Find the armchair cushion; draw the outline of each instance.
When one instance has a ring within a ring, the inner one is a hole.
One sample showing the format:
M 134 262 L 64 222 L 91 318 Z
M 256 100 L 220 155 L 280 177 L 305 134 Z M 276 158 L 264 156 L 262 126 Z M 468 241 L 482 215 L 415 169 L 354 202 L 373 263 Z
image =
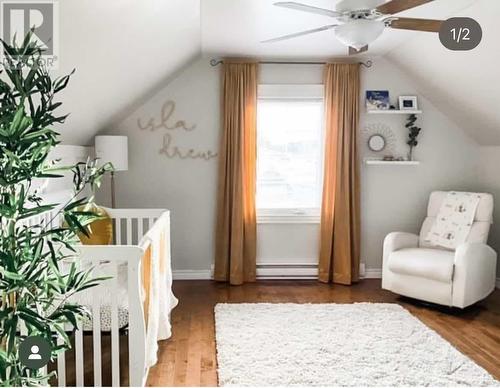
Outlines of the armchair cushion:
M 452 281 L 454 262 L 455 257 L 454 252 L 438 249 L 416 248 L 408 248 L 395 251 L 390 254 L 388 261 L 388 267 L 391 272 L 410 276 L 421 277 L 432 280 L 448 283 Z

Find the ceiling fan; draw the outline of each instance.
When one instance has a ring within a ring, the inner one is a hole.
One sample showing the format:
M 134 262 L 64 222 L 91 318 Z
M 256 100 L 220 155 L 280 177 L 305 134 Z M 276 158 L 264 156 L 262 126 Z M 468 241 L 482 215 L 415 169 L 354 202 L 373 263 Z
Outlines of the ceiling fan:
M 332 24 L 310 30 L 295 33 L 267 40 L 262 43 L 276 42 L 327 30 L 333 30 L 337 39 L 344 44 L 349 47 L 349 56 L 368 51 L 368 45 L 373 42 L 381 35 L 385 28 L 391 28 L 407 30 L 431 32 L 439 32 L 443 21 L 439 20 L 409 18 L 393 16 L 398 13 L 430 2 L 435 0 L 342 0 L 336 4 L 335 10 L 320 8 L 296 2 L 278 2 L 274 4 L 276 6 L 304 12 L 328 16 L 338 20 L 339 24 Z

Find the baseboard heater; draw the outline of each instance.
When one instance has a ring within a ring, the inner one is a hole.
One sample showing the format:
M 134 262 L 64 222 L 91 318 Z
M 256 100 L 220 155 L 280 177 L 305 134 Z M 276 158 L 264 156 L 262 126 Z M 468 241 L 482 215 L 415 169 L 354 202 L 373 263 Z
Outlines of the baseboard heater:
M 318 280 L 318 264 L 308 263 L 260 263 L 257 263 L 256 268 L 257 279 L 262 280 L 288 280 Z M 364 263 L 360 263 L 360 278 L 381 278 L 381 269 L 366 269 Z M 211 265 L 210 278 L 213 279 L 213 265 Z M 183 277 L 177 276 L 177 279 L 187 279 L 190 277 L 182 276 Z M 206 277 L 196 277 L 192 279 L 203 279 Z
M 304 280 L 311 279 L 317 279 L 318 275 L 318 264 L 284 263 L 257 263 L 256 270 L 257 278 L 262 280 L 267 279 L 300 279 Z
M 316 280 L 318 277 L 318 264 L 306 263 L 257 263 L 257 279 L 305 279 L 303 280 L 312 279 Z M 360 263 L 360 278 L 381 278 L 381 269 L 370 269 L 366 267 L 365 263 Z

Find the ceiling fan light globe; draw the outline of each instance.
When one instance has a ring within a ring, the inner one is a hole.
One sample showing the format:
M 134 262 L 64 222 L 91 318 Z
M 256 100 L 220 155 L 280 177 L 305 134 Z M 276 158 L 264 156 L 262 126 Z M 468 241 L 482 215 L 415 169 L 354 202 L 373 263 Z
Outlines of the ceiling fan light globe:
M 370 44 L 376 40 L 383 32 L 385 28 L 385 24 L 381 21 L 359 19 L 336 27 L 335 32 L 336 38 L 345 45 L 353 47 L 358 50 L 365 46 Z

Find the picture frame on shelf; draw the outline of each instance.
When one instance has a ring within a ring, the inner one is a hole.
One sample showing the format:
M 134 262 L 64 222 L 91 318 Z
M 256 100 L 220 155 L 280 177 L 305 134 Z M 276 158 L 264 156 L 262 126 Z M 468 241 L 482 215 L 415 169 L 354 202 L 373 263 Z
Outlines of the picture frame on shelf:
M 389 91 L 387 90 L 366 90 L 366 106 L 367 110 L 387 110 L 390 108 Z
M 400 96 L 399 99 L 399 109 L 402 110 L 406 110 L 413 111 L 418 110 L 418 105 L 417 96 Z

